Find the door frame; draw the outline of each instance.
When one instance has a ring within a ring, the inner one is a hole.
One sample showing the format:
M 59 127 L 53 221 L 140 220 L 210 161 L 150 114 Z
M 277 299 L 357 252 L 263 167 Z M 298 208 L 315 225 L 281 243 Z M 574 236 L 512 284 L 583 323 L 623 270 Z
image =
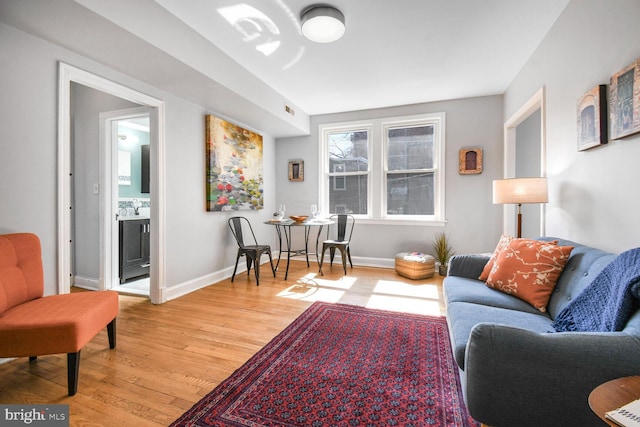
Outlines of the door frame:
M 546 114 L 545 89 L 544 85 L 504 123 L 504 158 L 503 169 L 504 173 L 503 178 L 515 178 L 516 169 L 516 128 L 537 110 L 540 109 L 540 118 L 541 134 L 540 149 L 541 163 L 540 177 L 546 177 Z M 516 217 L 516 205 L 512 204 L 505 204 L 503 207 L 503 232 L 508 235 L 516 235 L 516 222 L 512 219 Z M 540 236 L 544 236 L 546 229 L 546 206 L 543 202 L 540 206 Z
M 117 127 L 119 121 L 142 117 L 150 117 L 151 111 L 147 106 L 100 113 L 100 147 L 101 159 L 100 164 L 101 174 L 100 221 L 100 278 L 99 282 L 100 290 L 114 289 L 116 280 L 119 275 L 119 249 L 118 202 L 119 196 L 116 181 L 118 164 L 117 159 L 118 147 L 117 143 L 118 131 Z M 154 203 L 150 193 L 150 200 Z
M 63 62 L 59 62 L 58 107 L 58 172 L 57 176 L 58 198 L 58 293 L 70 293 L 71 283 L 71 269 L 72 219 L 71 210 L 73 207 L 72 196 L 71 103 L 71 83 L 77 83 L 149 108 L 150 120 L 150 143 L 151 147 L 150 170 L 150 197 L 154 202 L 151 207 L 151 250 L 150 299 L 153 304 L 166 302 L 165 277 L 165 178 L 165 103 L 161 100 L 137 91 Z M 101 233 L 100 238 L 104 240 L 106 236 Z

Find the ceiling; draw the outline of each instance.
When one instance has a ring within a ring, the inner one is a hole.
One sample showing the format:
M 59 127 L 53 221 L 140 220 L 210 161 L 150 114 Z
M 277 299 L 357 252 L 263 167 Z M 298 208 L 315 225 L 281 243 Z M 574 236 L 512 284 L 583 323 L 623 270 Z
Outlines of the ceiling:
M 163 7 L 204 36 L 223 51 L 311 115 L 417 103 L 503 93 L 551 27 L 568 2 L 563 0 L 334 0 L 330 3 L 344 13 L 346 21 L 346 32 L 343 38 L 332 44 L 315 43 L 304 39 L 299 30 L 300 12 L 312 4 L 314 0 L 229 0 L 207 1 L 156 0 Z
M 334 0 L 330 3 L 344 13 L 347 33 L 338 42 L 320 45 L 304 39 L 299 30 L 300 12 L 312 4 L 313 0 L 65 0 L 0 0 L 0 21 L 55 43 L 130 76 L 214 110 L 224 111 L 232 117 L 239 115 L 249 124 L 280 137 L 308 132 L 308 115 L 314 115 L 497 94 L 503 93 L 566 7 L 568 0 Z M 285 104 L 295 110 L 295 116 L 283 113 Z

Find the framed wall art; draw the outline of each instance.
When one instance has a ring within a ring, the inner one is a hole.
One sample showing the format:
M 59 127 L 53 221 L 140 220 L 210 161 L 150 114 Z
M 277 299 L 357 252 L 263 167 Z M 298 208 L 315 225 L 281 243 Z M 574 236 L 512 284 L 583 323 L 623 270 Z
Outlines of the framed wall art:
M 578 151 L 586 150 L 603 144 L 607 144 L 608 140 L 606 89 L 606 85 L 598 85 L 590 90 L 579 99 L 577 105 L 577 147 Z
M 470 174 L 478 174 L 482 173 L 483 163 L 483 159 L 482 148 L 478 147 L 471 148 L 464 148 L 459 150 L 459 174 L 465 175 Z
M 640 57 L 631 64 L 611 77 L 610 84 L 610 107 L 611 129 L 611 138 L 615 140 L 640 132 Z
M 288 175 L 290 181 L 304 181 L 304 160 L 289 160 Z
M 262 136 L 226 121 L 211 115 L 205 115 L 206 172 L 206 211 L 231 211 L 254 210 L 263 209 L 263 140 Z

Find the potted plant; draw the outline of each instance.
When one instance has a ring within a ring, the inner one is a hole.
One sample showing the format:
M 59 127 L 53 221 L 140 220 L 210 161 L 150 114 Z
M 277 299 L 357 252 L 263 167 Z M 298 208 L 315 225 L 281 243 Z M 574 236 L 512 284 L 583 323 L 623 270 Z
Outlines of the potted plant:
M 448 268 L 448 262 L 450 258 L 454 255 L 454 251 L 450 245 L 447 235 L 443 232 L 436 234 L 433 244 L 433 248 L 435 252 L 435 257 L 439 263 L 439 274 L 446 277 Z

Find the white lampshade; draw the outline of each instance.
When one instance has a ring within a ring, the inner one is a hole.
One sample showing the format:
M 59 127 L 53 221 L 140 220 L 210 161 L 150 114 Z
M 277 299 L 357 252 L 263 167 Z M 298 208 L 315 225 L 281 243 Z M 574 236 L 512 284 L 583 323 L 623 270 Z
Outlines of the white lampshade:
M 303 12 L 301 18 L 301 30 L 303 35 L 309 40 L 320 43 L 328 43 L 333 42 L 341 38 L 345 32 L 345 19 L 343 14 L 338 10 L 334 8 L 326 6 L 312 6 Z
M 515 204 L 538 203 L 548 203 L 548 191 L 547 178 L 543 177 L 534 177 L 532 178 L 518 178 L 498 180 L 493 180 L 493 204 Z

